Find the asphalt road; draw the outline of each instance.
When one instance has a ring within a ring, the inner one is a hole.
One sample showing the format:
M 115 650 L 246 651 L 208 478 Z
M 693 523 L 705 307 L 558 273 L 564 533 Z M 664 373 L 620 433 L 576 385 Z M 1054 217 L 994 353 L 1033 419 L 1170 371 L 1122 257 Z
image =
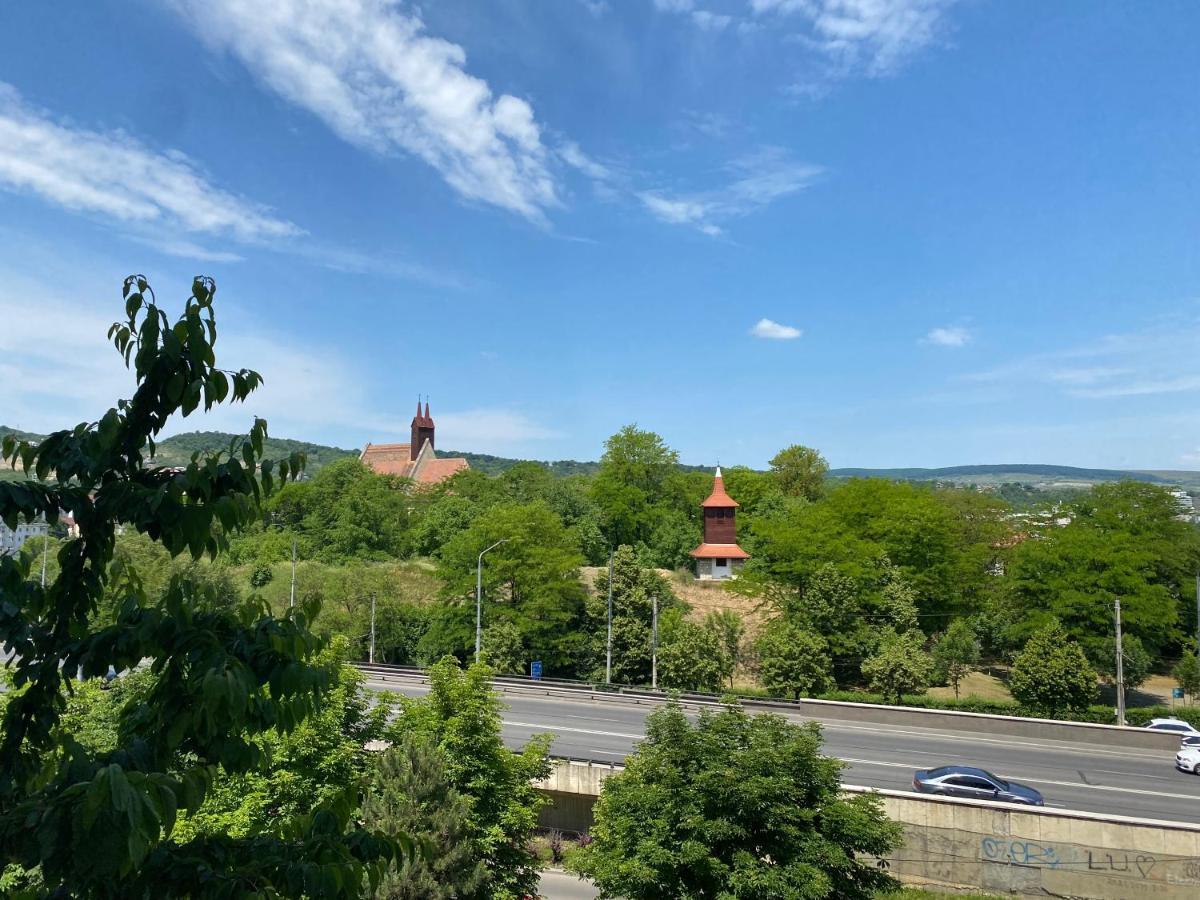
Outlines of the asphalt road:
M 1200 823 L 1200 778 L 1174 770 L 1174 750 L 1138 750 L 1000 736 L 985 736 L 932 729 L 822 721 L 826 752 L 847 762 L 843 783 L 896 790 L 909 790 L 914 770 L 952 763 L 980 766 L 1004 778 L 1027 784 L 1043 792 L 1047 806 L 1137 817 Z M 504 738 L 509 745 L 517 748 L 535 733 L 554 733 L 553 755 L 620 763 L 644 735 L 644 719 L 656 706 L 617 701 L 567 697 L 542 697 L 515 692 L 505 693 Z M 418 682 L 371 679 L 368 687 L 418 696 L 428 689 Z
M 598 890 L 588 882 L 567 873 L 548 869 L 541 874 L 539 893 L 544 900 L 594 900 L 598 894 Z

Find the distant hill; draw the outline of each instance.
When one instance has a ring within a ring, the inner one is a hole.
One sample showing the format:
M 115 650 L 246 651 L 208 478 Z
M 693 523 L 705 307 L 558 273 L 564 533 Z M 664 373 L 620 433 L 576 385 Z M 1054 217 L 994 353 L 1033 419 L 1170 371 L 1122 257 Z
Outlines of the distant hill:
M 1179 470 L 1158 470 L 1152 471 L 1104 469 L 1042 464 L 995 464 L 991 465 L 970 465 L 935 468 L 846 468 L 832 469 L 829 474 L 836 478 L 862 478 L 873 477 L 912 481 L 937 481 L 986 485 L 1008 483 L 1059 485 L 1064 484 L 1091 484 L 1124 480 L 1135 480 L 1164 485 L 1178 486 L 1190 490 L 1200 490 L 1200 472 Z
M 1177 486 L 1200 493 L 1200 472 L 1183 470 L 1120 470 L 1037 464 L 959 465 L 940 468 L 840 468 L 829 471 L 830 477 L 839 479 L 872 477 L 909 481 L 934 481 L 984 485 L 1015 483 L 1043 486 L 1085 485 L 1130 479 L 1164 485 Z M 156 459 L 161 465 L 185 465 L 196 450 L 226 449 L 234 434 L 211 431 L 177 434 L 158 443 Z M 307 472 L 310 476 L 333 460 L 357 454 L 361 451 L 281 438 L 268 438 L 265 444 L 266 456 L 277 459 L 296 451 L 305 452 L 308 458 Z M 440 457 L 464 457 L 472 468 L 490 475 L 498 475 L 527 460 L 449 449 L 438 449 Z M 600 462 L 570 460 L 536 461 L 560 477 L 595 474 Z M 44 436 L 0 425 L 0 438 L 10 433 L 27 440 L 39 440 Z M 711 471 L 712 466 L 680 465 L 682 471 Z M 16 472 L 0 467 L 0 480 L 18 477 Z
M 197 451 L 220 450 L 228 449 L 230 441 L 236 436 L 230 433 L 210 431 L 183 433 L 164 439 L 156 444 L 155 463 L 166 466 L 183 466 L 189 462 L 192 454 Z M 268 437 L 264 443 L 264 451 L 267 458 L 280 459 L 294 452 L 304 452 L 307 456 L 307 474 L 312 475 L 323 466 L 339 458 L 358 454 L 357 450 L 348 450 L 296 440 Z M 0 426 L 0 438 L 12 433 L 22 440 L 41 440 L 44 435 L 25 432 L 5 426 Z M 0 480 L 25 477 L 21 473 L 0 467 Z

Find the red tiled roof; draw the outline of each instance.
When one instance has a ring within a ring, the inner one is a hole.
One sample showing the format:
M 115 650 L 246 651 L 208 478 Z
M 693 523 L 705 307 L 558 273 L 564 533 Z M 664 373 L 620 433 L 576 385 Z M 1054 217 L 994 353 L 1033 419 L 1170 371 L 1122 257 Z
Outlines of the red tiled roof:
M 428 461 L 419 471 L 416 478 L 418 484 L 432 484 L 439 483 L 460 471 L 468 468 L 467 460 L 463 458 L 436 458 Z
M 740 505 L 730 497 L 726 492 L 724 487 L 723 478 L 719 473 L 719 468 L 718 473 L 715 477 L 712 491 L 710 495 L 702 504 L 703 508 L 735 508 Z
M 750 555 L 736 544 L 717 544 L 703 543 L 690 553 L 693 558 L 718 558 L 749 559 Z
M 411 452 L 410 443 L 403 444 L 368 444 L 359 458 L 369 467 L 378 474 L 391 475 L 402 477 L 409 477 L 414 463 L 410 458 Z

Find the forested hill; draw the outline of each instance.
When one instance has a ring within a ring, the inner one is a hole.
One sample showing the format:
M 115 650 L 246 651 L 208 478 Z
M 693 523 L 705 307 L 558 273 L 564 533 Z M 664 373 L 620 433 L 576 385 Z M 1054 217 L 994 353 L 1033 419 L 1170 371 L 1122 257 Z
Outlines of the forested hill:
M 230 433 L 209 431 L 177 434 L 157 443 L 155 460 L 158 464 L 167 466 L 186 465 L 193 453 L 199 450 L 226 450 L 234 436 Z M 294 452 L 304 452 L 307 456 L 307 471 L 311 475 L 330 462 L 349 455 L 357 455 L 359 451 L 321 445 L 303 441 L 269 437 L 264 443 L 265 457 L 277 459 L 285 457 Z M 38 441 L 44 436 L 0 425 L 0 438 L 13 433 L 18 439 Z M 0 478 L 4 478 L 8 470 L 0 470 Z
M 1200 482 L 1200 472 L 1119 470 L 1040 464 L 989 464 L 930 468 L 842 468 L 830 470 L 830 475 L 838 478 L 879 477 L 893 480 L 971 482 L 982 484 L 1012 482 L 1058 482 L 1089 483 L 1128 480 L 1135 480 L 1161 484 L 1192 484 Z
M 1178 485 L 1192 490 L 1200 489 L 1200 471 L 1143 471 L 1090 468 L 1041 464 L 991 464 L 928 468 L 841 468 L 829 470 L 832 478 L 856 478 L 874 477 L 905 481 L 936 481 L 983 484 L 1066 482 L 1075 483 L 1096 483 L 1130 479 L 1165 485 Z M 164 465 L 184 465 L 196 450 L 226 449 L 234 434 L 208 431 L 183 433 L 165 439 L 157 444 L 157 461 Z M 268 438 L 266 448 L 268 457 L 278 458 L 299 450 L 307 454 L 309 476 L 336 459 L 360 453 L 359 449 L 346 449 L 290 439 Z M 438 449 L 440 457 L 464 457 L 472 468 L 490 475 L 499 474 L 526 460 L 451 449 Z M 599 468 L 599 461 L 556 460 L 539 462 L 559 477 L 594 474 Z M 14 433 L 19 439 L 38 440 L 43 436 L 0 425 L 0 437 Z M 709 471 L 711 466 L 680 465 L 682 471 Z M 8 473 L 0 469 L 0 480 Z

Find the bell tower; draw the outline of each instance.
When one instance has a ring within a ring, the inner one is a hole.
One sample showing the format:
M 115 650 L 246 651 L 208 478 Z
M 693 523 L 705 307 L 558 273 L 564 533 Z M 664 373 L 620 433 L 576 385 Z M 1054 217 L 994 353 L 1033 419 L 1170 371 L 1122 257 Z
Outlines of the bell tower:
M 718 465 L 715 473 L 713 487 L 709 497 L 701 504 L 703 515 L 703 543 L 690 554 L 697 560 L 697 578 L 701 580 L 723 580 L 735 577 L 749 555 L 737 544 L 736 531 L 736 511 L 739 505 L 725 490 L 721 470 Z
M 418 399 L 415 415 L 411 423 L 410 460 L 416 460 L 426 441 L 430 444 L 430 449 L 434 449 L 435 426 L 430 414 L 428 401 L 425 402 L 423 414 L 421 403 Z

